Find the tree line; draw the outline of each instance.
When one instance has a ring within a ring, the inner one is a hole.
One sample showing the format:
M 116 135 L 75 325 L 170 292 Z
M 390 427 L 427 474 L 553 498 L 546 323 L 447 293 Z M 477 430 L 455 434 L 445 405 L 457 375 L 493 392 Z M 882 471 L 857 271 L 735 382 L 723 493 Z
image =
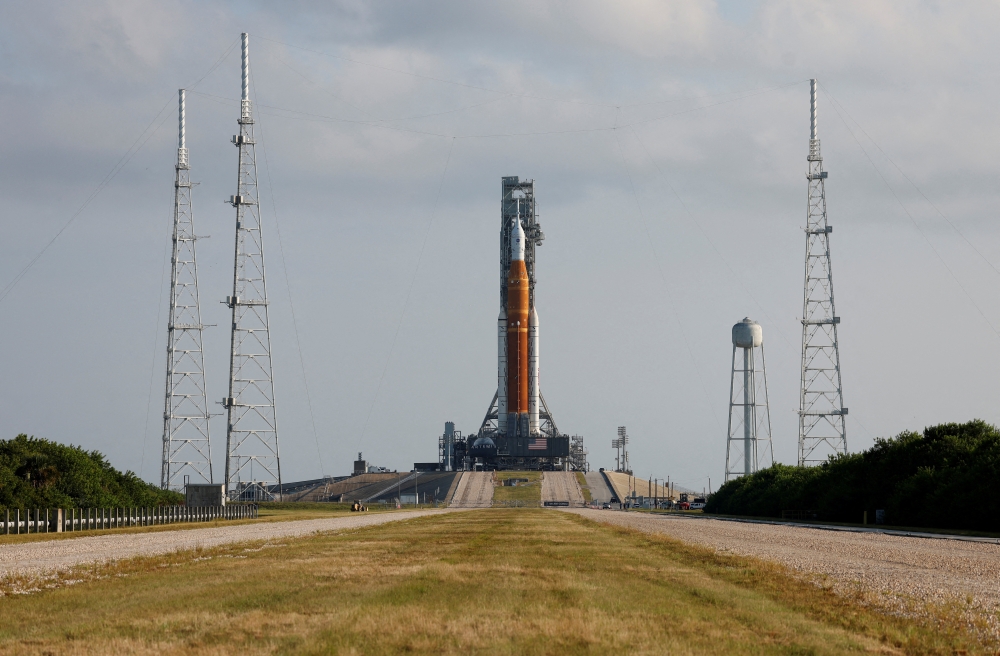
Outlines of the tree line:
M 833 457 L 821 466 L 801 467 L 778 464 L 750 475 L 728 481 L 708 500 L 705 511 L 709 513 L 763 517 L 781 517 L 784 510 L 829 521 L 861 523 L 867 511 L 867 521 L 874 524 L 875 510 L 883 510 L 886 525 L 974 530 L 1000 532 L 1000 430 L 980 419 L 966 423 L 947 423 L 927 428 L 921 433 L 905 431 L 892 438 L 878 439 L 873 447 L 863 452 Z
M 121 472 L 110 465 L 103 454 L 57 443 L 46 439 L 20 434 L 10 440 L 0 440 L 0 508 L 42 508 L 158 506 L 183 503 L 183 495 L 174 492 L 163 490 L 144 481 L 131 471 Z

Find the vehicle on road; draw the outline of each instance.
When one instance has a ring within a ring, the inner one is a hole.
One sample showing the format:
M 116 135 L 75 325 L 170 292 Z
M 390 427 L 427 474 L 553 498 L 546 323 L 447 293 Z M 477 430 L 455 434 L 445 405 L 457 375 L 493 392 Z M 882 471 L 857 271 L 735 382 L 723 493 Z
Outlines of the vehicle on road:
M 610 503 L 605 503 L 600 507 L 603 509 L 611 509 L 611 507 Z

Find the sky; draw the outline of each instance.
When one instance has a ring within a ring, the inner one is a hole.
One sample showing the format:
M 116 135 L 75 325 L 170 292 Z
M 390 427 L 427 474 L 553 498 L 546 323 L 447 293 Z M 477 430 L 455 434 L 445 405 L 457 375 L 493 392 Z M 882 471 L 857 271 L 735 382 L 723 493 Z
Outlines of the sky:
M 159 481 L 178 88 L 188 88 L 187 123 L 197 234 L 202 308 L 206 358 L 215 471 L 224 465 L 225 427 L 221 405 L 228 377 L 228 309 L 220 302 L 231 292 L 234 209 L 223 201 L 236 191 L 240 32 L 249 32 L 280 447 L 285 481 L 348 474 L 359 451 L 372 463 L 403 471 L 434 458 L 445 420 L 467 434 L 477 431 L 495 390 L 500 177 L 534 179 L 545 243 L 538 249 L 537 298 L 541 337 L 541 388 L 562 432 L 584 436 L 592 468 L 613 466 L 616 427 L 627 425 L 636 476 L 667 478 L 692 489 L 720 485 L 724 471 L 733 323 L 750 316 L 763 326 L 775 460 L 796 461 L 810 78 L 819 79 L 819 132 L 825 161 L 834 280 L 850 452 L 910 429 L 977 418 L 1000 424 L 1000 295 L 1000 159 L 996 158 L 1000 6 L 987 2 L 590 2 L 150 2 L 37 2 L 0 4 L 0 332 L 0 437 L 25 433 L 102 451 L 116 467 Z

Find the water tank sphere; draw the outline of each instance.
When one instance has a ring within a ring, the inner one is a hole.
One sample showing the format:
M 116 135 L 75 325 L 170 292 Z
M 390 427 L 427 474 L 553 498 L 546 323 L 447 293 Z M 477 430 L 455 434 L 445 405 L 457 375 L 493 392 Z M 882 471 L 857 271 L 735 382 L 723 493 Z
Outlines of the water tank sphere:
M 734 346 L 745 349 L 762 346 L 762 330 L 760 325 L 748 318 L 745 318 L 733 326 L 732 331 L 732 338 Z

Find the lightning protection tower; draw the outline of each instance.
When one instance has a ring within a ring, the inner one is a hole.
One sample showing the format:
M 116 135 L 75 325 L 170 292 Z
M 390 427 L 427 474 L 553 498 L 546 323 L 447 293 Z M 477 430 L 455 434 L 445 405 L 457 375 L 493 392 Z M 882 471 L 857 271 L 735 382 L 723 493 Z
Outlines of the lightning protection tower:
M 833 227 L 828 224 L 825 194 L 825 180 L 828 174 L 824 171 L 817 129 L 817 81 L 813 78 L 810 82 L 811 116 L 807 179 L 808 183 L 805 268 L 802 326 L 801 378 L 799 420 L 798 464 L 802 466 L 823 463 L 830 455 L 847 453 L 845 417 L 848 413 L 843 401 L 837 327 L 841 321 L 835 310 L 830 253 L 830 236 Z
M 625 426 L 619 426 L 617 430 L 618 437 L 612 440 L 612 448 L 616 448 L 616 472 L 632 474 L 630 466 L 628 451 L 629 438 Z
M 166 367 L 166 381 L 161 478 L 161 488 L 178 490 L 185 477 L 194 482 L 213 483 L 205 372 L 196 255 L 189 162 L 186 142 L 185 89 L 179 91 L 178 141 L 177 160 L 175 167 L 175 191 Z
M 733 352 L 725 477 L 726 481 L 741 475 L 749 475 L 773 463 L 773 456 L 761 325 L 747 318 L 732 327 Z M 742 350 L 741 364 L 738 354 Z
M 274 491 L 280 491 L 281 482 L 266 290 L 262 230 L 259 207 L 254 131 L 249 90 L 248 34 L 242 33 L 242 96 L 239 134 L 231 139 L 238 149 L 238 191 L 229 199 L 236 211 L 236 233 L 233 292 L 225 301 L 232 311 L 231 355 L 229 392 L 223 403 L 228 416 L 227 433 L 226 485 L 229 498 L 254 500 L 274 498 Z

